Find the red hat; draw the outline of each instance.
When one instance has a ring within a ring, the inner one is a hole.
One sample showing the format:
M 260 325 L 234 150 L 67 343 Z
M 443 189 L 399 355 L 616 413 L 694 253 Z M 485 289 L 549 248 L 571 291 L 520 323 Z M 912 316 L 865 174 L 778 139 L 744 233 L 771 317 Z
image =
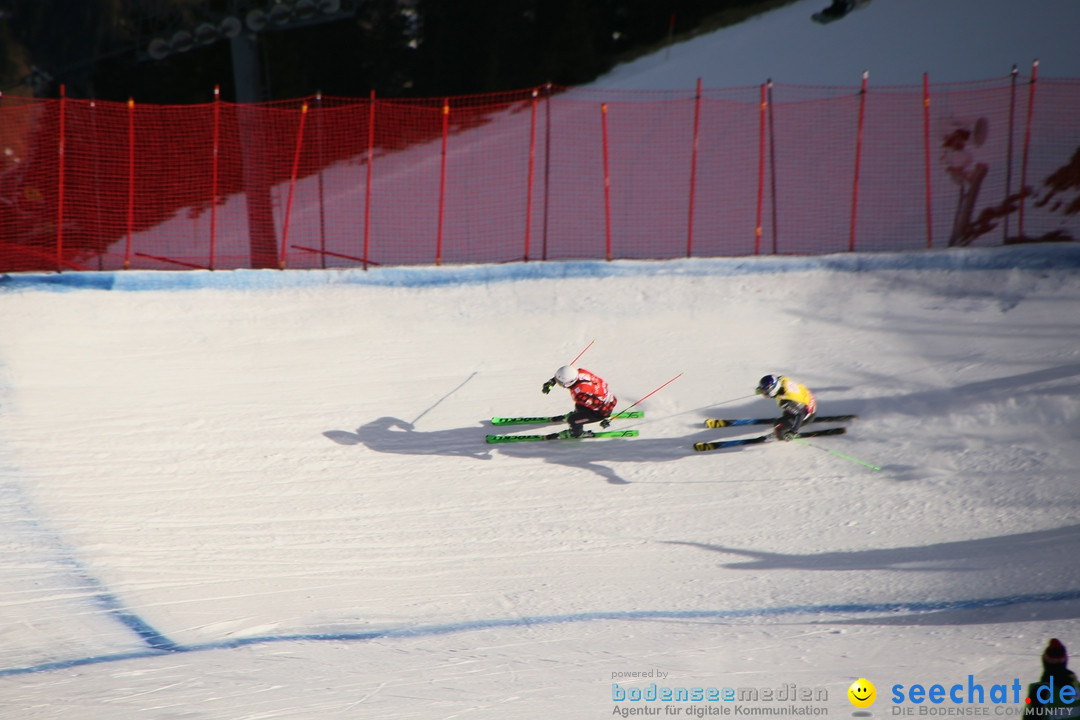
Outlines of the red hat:
M 1057 638 L 1053 638 L 1049 642 L 1043 654 L 1042 659 L 1045 664 L 1051 665 L 1058 664 L 1063 665 L 1067 664 L 1068 658 L 1066 648 Z

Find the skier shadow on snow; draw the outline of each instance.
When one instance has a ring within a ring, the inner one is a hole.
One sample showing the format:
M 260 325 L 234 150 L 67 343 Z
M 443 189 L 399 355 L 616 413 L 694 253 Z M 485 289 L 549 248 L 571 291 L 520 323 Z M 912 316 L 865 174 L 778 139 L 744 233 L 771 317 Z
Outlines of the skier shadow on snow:
M 1063 574 L 1062 568 L 1074 568 L 1075 549 L 1080 539 L 1080 523 L 1052 529 L 992 537 L 915 546 L 801 554 L 774 553 L 689 541 L 662 541 L 668 544 L 697 548 L 725 555 L 744 556 L 745 560 L 721 563 L 720 567 L 757 573 L 770 570 L 787 571 L 865 572 L 880 571 L 968 575 L 959 583 L 969 590 L 982 578 L 993 588 L 994 596 L 973 600 L 960 600 L 901 616 L 893 614 L 903 608 L 884 608 L 881 617 L 855 618 L 832 623 L 879 625 L 950 625 L 1080 618 L 1080 589 L 1062 590 L 1031 588 L 1032 577 L 1056 577 L 1061 587 L 1075 587 L 1077 573 Z M 1002 586 L 1018 588 L 1016 593 L 1002 594 Z
M 715 434 L 716 430 L 707 430 L 684 438 L 567 440 L 494 445 L 486 444 L 484 436 L 494 428 L 485 422 L 481 428 L 469 427 L 427 432 L 417 431 L 412 423 L 392 416 L 384 416 L 358 427 L 356 431 L 330 430 L 322 432 L 325 437 L 339 445 L 362 445 L 375 452 L 408 455 L 428 455 L 466 457 L 489 461 L 495 448 L 505 456 L 542 460 L 547 463 L 586 470 L 602 477 L 610 484 L 629 484 L 607 462 L 657 462 L 681 459 L 694 454 L 693 443 Z
M 753 445 L 720 448 L 703 454 L 695 450 L 695 443 L 738 438 L 768 433 L 768 426 L 748 426 L 733 428 L 700 428 L 681 437 L 617 439 L 558 440 L 491 445 L 484 442 L 484 430 L 491 432 L 495 428 L 485 423 L 483 428 L 459 428 L 427 432 L 417 431 L 412 423 L 392 416 L 385 416 L 361 426 L 354 432 L 339 430 L 324 431 L 323 436 L 340 445 L 363 445 L 372 451 L 392 454 L 467 457 L 484 460 L 492 459 L 492 449 L 510 457 L 542 460 L 546 463 L 584 470 L 596 474 L 612 485 L 631 484 L 606 463 L 630 463 L 637 462 L 653 464 L 704 455 L 720 457 L 729 453 L 760 451 Z M 729 408 L 726 414 L 742 417 L 749 416 L 748 412 L 734 412 Z M 829 408 L 842 415 L 848 411 L 842 408 Z M 702 417 L 718 415 L 714 412 Z
M 460 428 L 427 432 L 417 431 L 412 423 L 390 416 L 385 416 L 358 427 L 355 432 L 336 430 L 325 431 L 323 435 L 334 442 L 343 445 L 363 445 L 376 452 L 396 454 L 469 457 L 484 460 L 491 460 L 490 446 L 484 445 L 482 436 L 477 443 L 477 431 L 473 428 Z
M 1080 537 L 1080 524 L 1052 529 L 977 539 L 935 543 L 929 545 L 799 554 L 775 553 L 688 541 L 663 541 L 667 544 L 694 547 L 726 555 L 743 556 L 746 560 L 722 563 L 723 568 L 757 572 L 769 570 L 842 571 L 862 572 L 884 570 L 888 571 L 956 573 L 993 571 L 999 573 L 1003 567 L 1014 567 L 1026 578 L 1037 576 L 1041 566 L 1060 575 L 1061 567 L 1068 567 Z
M 1080 364 L 1070 364 L 958 385 L 950 388 L 938 388 L 895 396 L 889 404 L 889 409 L 898 414 L 924 417 L 928 415 L 940 415 L 952 413 L 990 401 L 1007 399 L 1015 400 L 1025 395 L 1037 395 L 1060 396 L 1077 392 L 1078 385 L 1074 379 L 1080 377 Z M 1070 384 L 1063 386 L 1046 384 L 1073 379 Z
M 470 375 L 414 418 L 411 422 L 390 416 L 385 416 L 361 426 L 354 432 L 335 430 L 324 431 L 324 436 L 340 445 L 353 445 L 362 444 L 377 452 L 400 454 L 458 456 L 487 460 L 491 459 L 490 451 L 471 442 L 472 433 L 466 429 L 460 429 L 426 432 L 416 432 L 415 423 L 459 391 L 477 375 L 478 371 L 473 371 Z
M 699 432 L 682 437 L 609 439 L 564 440 L 502 444 L 498 445 L 500 453 L 512 457 L 542 460 L 546 463 L 585 470 L 600 476 L 610 484 L 617 485 L 631 484 L 606 463 L 612 462 L 629 463 L 637 462 L 653 464 L 679 460 L 699 454 L 692 448 L 695 442 L 715 439 L 716 430 L 703 429 Z M 634 426 L 612 423 L 612 428 L 629 429 Z

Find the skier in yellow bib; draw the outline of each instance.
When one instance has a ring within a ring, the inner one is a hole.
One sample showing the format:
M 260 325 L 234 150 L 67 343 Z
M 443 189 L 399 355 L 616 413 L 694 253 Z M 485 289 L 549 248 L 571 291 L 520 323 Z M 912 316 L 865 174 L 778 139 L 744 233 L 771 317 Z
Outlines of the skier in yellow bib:
M 762 377 L 756 389 L 756 393 L 771 398 L 775 399 L 783 414 L 781 420 L 774 427 L 775 436 L 781 440 L 789 440 L 795 437 L 803 424 L 813 417 L 816 411 L 816 399 L 807 387 L 787 377 L 780 375 L 767 375 Z

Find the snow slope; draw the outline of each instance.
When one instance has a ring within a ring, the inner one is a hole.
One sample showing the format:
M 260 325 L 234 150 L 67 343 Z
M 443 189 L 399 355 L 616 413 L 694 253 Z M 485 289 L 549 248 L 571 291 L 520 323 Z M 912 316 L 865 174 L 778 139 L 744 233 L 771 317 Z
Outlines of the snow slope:
M 862 676 L 877 685 L 874 716 L 977 711 L 996 716 L 1018 715 L 1023 697 L 992 703 L 990 690 L 1034 681 L 1042 648 L 1052 635 L 1080 653 L 1080 492 L 1080 250 L 1061 244 L 927 253 L 657 262 L 571 263 L 334 271 L 139 272 L 0 276 L 0 718 L 602 718 L 633 709 L 669 715 L 850 716 L 847 686 Z M 483 442 L 492 414 L 558 413 L 569 408 L 564 391 L 542 396 L 540 384 L 595 339 L 580 364 L 608 377 L 624 408 L 677 376 L 647 401 L 638 439 L 492 446 Z M 857 412 L 847 436 L 696 454 L 693 442 L 750 433 L 704 429 L 704 418 L 770 415 L 775 409 L 751 391 L 764 372 L 789 372 L 815 389 L 823 412 Z M 798 10 L 801 34 L 842 33 L 901 4 L 878 0 L 856 15 L 821 29 L 802 17 L 823 3 L 799 3 L 767 17 Z M 633 701 L 652 688 L 742 688 L 756 699 Z M 913 703 L 905 694 L 914 685 L 962 685 L 963 702 Z M 996 2 L 910 2 L 932 19 Z M 967 700 L 971 683 L 987 689 L 983 703 Z M 757 25 L 723 32 L 730 44 Z M 790 69 L 813 65 L 792 52 Z
M 698 77 L 706 88 L 756 86 L 770 79 L 784 84 L 858 87 L 863 71 L 868 71 L 871 85 L 920 85 L 925 72 L 933 83 L 962 82 L 1008 76 L 1014 64 L 1022 75 L 1029 75 L 1033 61 L 1040 60 L 1040 77 L 1080 78 L 1080 53 L 1075 52 L 1075 29 L 1080 22 L 1080 3 L 1069 0 L 875 0 L 838 21 L 823 26 L 811 21 L 810 16 L 830 4 L 830 0 L 800 0 L 733 27 L 671 45 L 669 49 L 620 66 L 593 84 L 599 88 L 645 90 L 695 87 Z
M 3 370 L 3 612 L 0 688 L 15 717 L 591 718 L 613 714 L 613 682 L 638 689 L 658 680 L 612 678 L 612 673 L 661 671 L 671 686 L 825 688 L 829 715 L 850 713 L 845 688 L 862 675 L 879 685 L 881 715 L 892 684 L 1029 681 L 1047 637 L 1080 637 L 1080 502 L 1075 481 L 1080 454 L 1080 250 L 1061 246 L 902 255 L 458 268 L 448 284 L 442 269 L 72 275 L 9 278 L 0 297 Z M 567 409 L 566 394 L 540 395 L 540 383 L 594 339 L 581 364 L 608 377 L 625 407 L 679 373 L 683 376 L 645 402 L 639 439 L 493 446 L 483 442 L 491 414 L 554 413 Z M 770 403 L 750 395 L 758 376 L 788 371 L 816 389 L 824 412 L 858 412 L 848 436 L 697 454 L 692 442 L 744 433 L 703 428 L 705 417 L 770 415 Z M 709 703 L 666 703 L 685 713 Z

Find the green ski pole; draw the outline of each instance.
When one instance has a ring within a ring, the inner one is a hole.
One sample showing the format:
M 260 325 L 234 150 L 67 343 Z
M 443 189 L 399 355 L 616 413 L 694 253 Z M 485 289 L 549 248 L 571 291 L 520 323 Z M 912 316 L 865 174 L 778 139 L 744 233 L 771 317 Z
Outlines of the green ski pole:
M 814 445 L 807 441 L 799 438 L 792 438 L 796 441 L 808 446 L 856 463 L 865 466 L 874 470 L 881 470 L 880 466 L 853 457 L 843 453 Z

